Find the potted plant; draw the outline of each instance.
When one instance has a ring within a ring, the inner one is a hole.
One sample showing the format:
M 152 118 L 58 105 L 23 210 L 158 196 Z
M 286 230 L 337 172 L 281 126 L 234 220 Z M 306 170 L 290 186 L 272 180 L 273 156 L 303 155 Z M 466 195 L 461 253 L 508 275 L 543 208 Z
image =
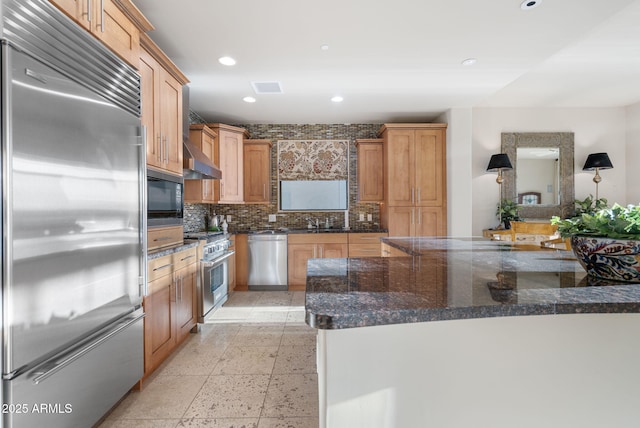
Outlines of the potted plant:
M 582 201 L 575 199 L 575 216 L 577 217 L 582 215 L 583 213 L 592 214 L 600 210 L 608 208 L 608 202 L 606 198 L 593 199 L 593 195 L 590 195 Z
M 497 207 L 496 214 L 499 217 L 501 225 L 504 224 L 505 229 L 510 229 L 510 221 L 519 221 L 520 217 L 518 211 L 518 206 L 516 202 L 512 200 L 506 199 L 502 199 Z
M 604 208 L 596 210 L 592 213 L 583 213 L 579 216 L 562 220 L 558 216 L 551 218 L 551 223 L 558 225 L 558 231 L 562 237 L 570 237 L 572 249 L 578 260 L 589 275 L 609 280 L 633 282 L 640 283 L 640 206 L 630 205 L 623 207 L 615 203 L 612 208 Z

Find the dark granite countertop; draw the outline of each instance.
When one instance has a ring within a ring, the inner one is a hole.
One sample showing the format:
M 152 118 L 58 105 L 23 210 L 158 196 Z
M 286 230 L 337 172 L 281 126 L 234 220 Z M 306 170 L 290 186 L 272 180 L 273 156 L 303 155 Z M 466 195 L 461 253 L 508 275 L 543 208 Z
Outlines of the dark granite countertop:
M 261 234 L 266 233 L 289 234 L 325 233 L 387 233 L 388 229 L 352 229 L 332 228 L 326 229 L 321 227 L 318 229 L 290 229 L 286 228 L 270 229 L 242 230 L 232 232 L 234 233 L 241 234 Z
M 382 238 L 383 242 L 407 252 L 407 257 L 346 259 L 310 259 L 307 271 L 306 320 L 309 325 L 321 329 L 337 329 L 403 323 L 509 316 L 548 315 L 552 314 L 640 312 L 640 284 L 610 283 L 589 278 L 570 251 L 541 249 L 478 238 Z
M 200 241 L 196 240 L 185 240 L 183 244 L 184 245 L 180 245 L 147 253 L 147 261 L 151 260 L 167 255 L 187 249 L 198 246 Z

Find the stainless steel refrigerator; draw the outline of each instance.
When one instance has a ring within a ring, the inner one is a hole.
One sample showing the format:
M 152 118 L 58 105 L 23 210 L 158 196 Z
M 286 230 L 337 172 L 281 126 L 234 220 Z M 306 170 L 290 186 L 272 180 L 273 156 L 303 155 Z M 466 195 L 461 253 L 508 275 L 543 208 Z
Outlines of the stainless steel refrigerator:
M 141 145 L 139 76 L 132 69 L 44 0 L 1 0 L 2 34 L 1 56 L 2 208 L 2 422 L 5 427 L 91 427 L 143 376 L 143 330 L 141 301 L 144 284 L 144 152 Z

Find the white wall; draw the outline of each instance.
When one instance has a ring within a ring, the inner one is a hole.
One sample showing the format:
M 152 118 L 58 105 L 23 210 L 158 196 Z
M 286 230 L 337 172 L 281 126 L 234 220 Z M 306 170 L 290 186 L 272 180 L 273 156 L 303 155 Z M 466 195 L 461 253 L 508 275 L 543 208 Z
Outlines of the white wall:
M 601 171 L 602 181 L 599 187 L 599 196 L 607 198 L 610 203 L 617 202 L 626 205 L 628 196 L 626 183 L 637 183 L 639 171 L 634 174 L 636 181 L 628 180 L 627 169 L 638 168 L 640 161 L 636 153 L 634 167 L 629 161 L 625 162 L 625 147 L 628 134 L 626 129 L 627 115 L 640 119 L 640 107 L 634 108 L 564 108 L 560 109 L 474 108 L 472 112 L 472 231 L 474 235 L 481 235 L 484 228 L 497 226 L 496 207 L 498 200 L 498 186 L 495 182 L 496 173 L 485 173 L 489 159 L 492 154 L 501 152 L 501 132 L 575 132 L 575 199 L 583 199 L 590 194 L 595 194 L 595 186 L 592 180 L 594 173 L 581 171 L 588 153 L 607 152 L 614 166 L 613 169 Z M 633 133 L 636 142 L 640 141 L 640 128 L 636 127 Z M 639 194 L 635 193 L 634 197 L 637 199 Z
M 472 144 L 472 110 L 468 108 L 455 108 L 448 111 L 434 121 L 448 124 L 446 137 L 447 141 L 446 149 L 447 185 L 447 214 L 448 236 L 472 236 L 471 223 L 469 219 L 469 214 L 472 210 Z
M 627 107 L 626 112 L 627 131 L 626 140 L 626 174 L 627 192 L 626 199 L 628 204 L 640 204 L 640 103 Z

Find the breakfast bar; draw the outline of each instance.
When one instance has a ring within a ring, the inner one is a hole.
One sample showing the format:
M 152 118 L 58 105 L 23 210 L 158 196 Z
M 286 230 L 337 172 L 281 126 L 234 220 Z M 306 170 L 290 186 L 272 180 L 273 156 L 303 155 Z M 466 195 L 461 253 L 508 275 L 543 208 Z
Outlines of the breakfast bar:
M 320 406 L 320 427 L 565 427 L 633 426 L 640 418 L 637 400 L 640 377 L 640 341 L 640 285 L 601 282 L 588 277 L 571 252 L 518 245 L 478 238 L 382 238 L 383 243 L 402 252 L 400 257 L 356 259 L 312 259 L 307 266 L 306 323 L 318 329 L 317 357 Z

